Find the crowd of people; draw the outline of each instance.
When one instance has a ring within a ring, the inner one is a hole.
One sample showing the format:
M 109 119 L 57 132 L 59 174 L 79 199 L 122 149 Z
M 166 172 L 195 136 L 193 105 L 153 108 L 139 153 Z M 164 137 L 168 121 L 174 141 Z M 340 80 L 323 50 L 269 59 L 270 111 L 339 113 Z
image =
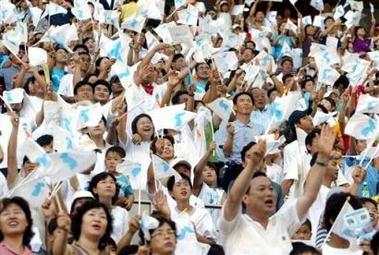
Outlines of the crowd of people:
M 352 0 L 312 0 L 306 7 L 313 10 L 310 16 L 301 13 L 304 1 L 217 0 L 211 8 L 196 0 L 125 0 L 41 0 L 3 0 L 0 4 L 0 14 L 2 38 L 0 52 L 0 171 L 0 254 L 92 254 L 136 254 L 140 255 L 199 254 L 379 254 L 379 184 L 379 37 L 374 5 Z

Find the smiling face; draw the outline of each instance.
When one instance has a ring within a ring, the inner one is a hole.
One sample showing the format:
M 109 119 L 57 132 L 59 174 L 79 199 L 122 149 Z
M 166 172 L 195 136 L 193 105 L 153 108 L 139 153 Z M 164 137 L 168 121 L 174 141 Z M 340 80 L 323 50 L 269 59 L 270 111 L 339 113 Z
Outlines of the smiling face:
M 173 145 L 170 140 L 166 139 L 162 139 L 164 140 L 157 141 L 156 146 L 157 150 L 156 154 L 160 157 L 165 160 L 171 160 L 174 156 L 174 149 Z
M 233 107 L 236 113 L 239 114 L 246 115 L 250 115 L 253 109 L 253 103 L 250 96 L 246 95 L 240 95 L 237 100 L 236 104 Z
M 106 86 L 104 85 L 97 85 L 94 90 L 93 98 L 95 102 L 100 102 L 102 104 L 106 104 L 104 103 L 108 102 L 110 96 L 110 92 Z
M 101 238 L 105 233 L 108 224 L 107 219 L 106 213 L 103 208 L 93 208 L 85 213 L 83 216 L 81 227 L 81 234 L 82 234 L 89 237 Z
M 152 121 L 149 118 L 145 117 L 141 117 L 137 122 L 137 133 L 141 136 L 143 140 L 150 140 L 151 136 L 152 137 L 154 130 Z
M 9 237 L 21 235 L 23 234 L 28 225 L 28 224 L 25 213 L 24 212 L 20 206 L 14 203 L 11 203 L 1 212 L 0 217 L 0 228 L 4 236 L 9 236 Z
M 276 206 L 276 194 L 272 183 L 268 177 L 264 176 L 260 176 L 253 178 L 250 182 L 250 188 L 248 193 L 244 195 L 243 200 L 247 210 L 247 214 L 254 217 L 254 215 L 265 216 L 269 217 L 275 210 Z
M 176 234 L 169 224 L 165 222 L 159 228 L 155 229 L 151 235 L 151 239 L 149 245 L 152 252 L 158 254 L 171 254 L 175 251 L 176 245 Z

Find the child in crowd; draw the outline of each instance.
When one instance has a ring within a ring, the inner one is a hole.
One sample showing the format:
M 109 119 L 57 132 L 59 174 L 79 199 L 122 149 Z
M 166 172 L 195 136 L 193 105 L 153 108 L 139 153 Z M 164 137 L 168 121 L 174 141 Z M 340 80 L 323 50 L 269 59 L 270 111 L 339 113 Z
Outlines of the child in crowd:
M 127 176 L 121 173 L 117 172 L 117 166 L 122 163 L 125 156 L 125 150 L 119 146 L 114 146 L 109 148 L 106 152 L 105 157 L 105 164 L 106 170 L 110 173 L 116 178 L 117 182 L 120 186 L 119 198 L 116 203 L 118 205 L 123 207 L 128 210 L 130 210 L 133 204 L 134 200 L 133 189 Z

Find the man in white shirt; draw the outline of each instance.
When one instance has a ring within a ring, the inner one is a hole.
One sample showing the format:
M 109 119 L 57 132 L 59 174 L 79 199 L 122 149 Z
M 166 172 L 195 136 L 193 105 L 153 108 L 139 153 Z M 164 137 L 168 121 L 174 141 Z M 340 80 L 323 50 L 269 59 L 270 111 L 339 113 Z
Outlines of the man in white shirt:
M 219 222 L 220 235 L 223 241 L 225 253 L 230 255 L 237 254 L 289 254 L 292 248 L 290 237 L 299 227 L 305 219 L 309 208 L 316 198 L 321 186 L 329 157 L 333 147 L 336 136 L 330 127 L 324 126 L 319 139 L 318 149 L 319 153 L 316 163 L 311 169 L 307 179 L 304 194 L 297 199 L 286 203 L 274 216 L 270 217 L 275 208 L 276 195 L 271 182 L 263 173 L 259 172 L 254 173 L 256 168 L 262 160 L 266 152 L 266 145 L 264 141 L 260 141 L 247 152 L 245 158 L 246 163 L 245 167 L 235 181 L 229 196 L 222 209 L 222 213 Z M 246 208 L 246 213 L 242 215 L 241 202 Z

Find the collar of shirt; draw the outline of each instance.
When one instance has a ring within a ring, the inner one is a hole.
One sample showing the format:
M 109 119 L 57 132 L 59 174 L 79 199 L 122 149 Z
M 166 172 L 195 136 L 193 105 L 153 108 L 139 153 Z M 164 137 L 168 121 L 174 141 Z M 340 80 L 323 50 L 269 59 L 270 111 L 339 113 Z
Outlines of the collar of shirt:
M 240 121 L 240 120 L 237 119 L 233 122 L 239 127 L 246 127 L 253 128 L 254 123 L 251 121 L 251 120 L 250 118 L 249 123 L 245 124 Z

